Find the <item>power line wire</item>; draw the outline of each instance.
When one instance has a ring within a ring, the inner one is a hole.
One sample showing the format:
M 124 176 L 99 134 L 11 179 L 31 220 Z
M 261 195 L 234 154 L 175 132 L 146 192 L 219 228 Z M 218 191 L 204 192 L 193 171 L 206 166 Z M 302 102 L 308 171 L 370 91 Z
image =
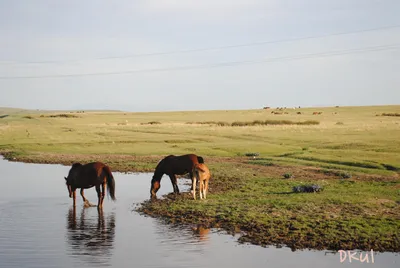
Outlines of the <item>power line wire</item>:
M 138 54 L 119 56 L 102 57 L 90 59 L 72 60 L 46 61 L 42 61 L 20 62 L 16 61 L 0 62 L 0 64 L 5 65 L 34 64 L 52 64 L 69 63 L 96 60 L 124 59 L 129 58 L 153 56 L 167 55 L 188 53 L 210 51 L 215 50 L 230 49 L 242 47 L 247 47 L 271 44 L 290 42 L 305 40 L 310 39 L 315 39 L 328 37 L 335 36 L 346 35 L 358 33 L 377 31 L 398 28 L 400 27 L 400 25 L 391 25 L 393 26 L 388 26 L 373 28 L 344 32 L 314 36 L 309 36 L 296 38 L 292 38 L 277 40 L 265 41 L 233 45 L 220 46 L 204 48 L 192 49 L 181 50 L 162 52 L 157 52 Z
M 222 67 L 227 67 L 240 65 L 287 61 L 296 60 L 327 57 L 369 52 L 391 50 L 400 48 L 400 44 L 393 44 L 389 45 L 375 46 L 362 48 L 350 49 L 326 52 L 316 53 L 312 53 L 294 56 L 288 56 L 269 58 L 258 60 L 251 60 L 228 62 L 210 64 L 186 66 L 181 66 L 166 68 L 153 69 L 133 70 L 113 72 L 100 72 L 92 73 L 70 74 L 51 75 L 33 76 L 0 76 L 0 80 L 27 79 L 52 78 L 84 77 L 87 76 L 102 76 L 117 75 L 128 74 L 151 73 L 157 72 L 178 71 L 198 69 L 202 69 Z

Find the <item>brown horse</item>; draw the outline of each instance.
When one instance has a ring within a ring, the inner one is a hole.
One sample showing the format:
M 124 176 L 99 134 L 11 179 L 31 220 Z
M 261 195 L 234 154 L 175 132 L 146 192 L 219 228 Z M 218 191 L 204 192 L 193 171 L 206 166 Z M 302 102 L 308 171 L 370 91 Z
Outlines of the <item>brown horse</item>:
M 211 178 L 211 174 L 208 168 L 205 164 L 201 163 L 194 165 L 193 171 L 192 190 L 192 194 L 194 199 L 196 199 L 196 192 L 195 194 L 196 186 L 196 182 L 199 181 L 199 189 L 200 199 L 206 199 L 206 195 L 208 191 L 208 187 L 210 178 Z
M 80 193 L 82 197 L 85 206 L 93 206 L 89 202 L 84 196 L 84 189 L 95 187 L 97 192 L 98 198 L 98 203 L 97 207 L 102 209 L 103 201 L 105 196 L 106 190 L 106 184 L 107 186 L 109 195 L 111 196 L 112 200 L 116 201 L 115 194 L 115 181 L 111 172 L 110 168 L 106 165 L 100 162 L 94 162 L 83 165 L 79 163 L 74 163 L 71 168 L 69 172 L 68 177 L 65 177 L 66 183 L 68 190 L 70 198 L 73 198 L 73 204 L 75 207 L 76 201 L 76 188 L 81 188 Z
M 194 154 L 187 154 L 179 156 L 170 155 L 161 160 L 156 167 L 151 183 L 151 187 L 150 191 L 151 195 L 151 198 L 156 198 L 156 193 L 160 187 L 160 182 L 163 175 L 165 174 L 169 176 L 173 187 L 174 193 L 177 194 L 179 193 L 179 188 L 178 188 L 176 175 L 183 175 L 189 173 L 190 177 L 193 182 L 193 169 L 195 165 L 200 163 L 204 163 L 203 158 Z

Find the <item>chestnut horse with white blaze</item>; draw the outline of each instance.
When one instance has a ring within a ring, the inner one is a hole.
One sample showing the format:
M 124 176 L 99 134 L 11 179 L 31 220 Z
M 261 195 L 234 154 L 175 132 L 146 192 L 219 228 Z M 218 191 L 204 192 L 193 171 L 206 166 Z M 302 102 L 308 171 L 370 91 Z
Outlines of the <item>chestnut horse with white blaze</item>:
M 69 172 L 68 177 L 64 177 L 66 181 L 67 188 L 69 193 L 69 197 L 73 199 L 73 204 L 75 207 L 76 201 L 76 189 L 81 188 L 80 192 L 85 206 L 92 206 L 88 200 L 84 196 L 84 189 L 95 187 L 98 197 L 98 203 L 97 207 L 102 208 L 103 203 L 106 191 L 106 188 L 108 188 L 108 192 L 114 202 L 115 200 L 115 181 L 111 172 L 110 168 L 106 165 L 100 162 L 94 162 L 83 165 L 79 163 L 74 163 L 71 168 Z

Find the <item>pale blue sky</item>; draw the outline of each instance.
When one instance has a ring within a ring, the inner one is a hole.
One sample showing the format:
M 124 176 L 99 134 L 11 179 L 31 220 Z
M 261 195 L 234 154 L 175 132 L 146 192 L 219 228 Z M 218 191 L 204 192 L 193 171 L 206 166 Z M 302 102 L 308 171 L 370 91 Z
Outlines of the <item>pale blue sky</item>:
M 266 106 L 312 106 L 400 104 L 400 48 L 394 49 L 297 60 L 289 60 L 225 67 L 175 71 L 59 78 L 51 76 L 58 75 L 160 69 L 238 61 L 257 60 L 389 45 L 400 45 L 400 27 L 352 34 L 218 50 L 124 58 L 105 59 L 101 58 L 205 48 L 326 35 L 396 25 L 400 25 L 400 0 L 371 1 L 367 0 L 206 0 L 199 1 L 181 0 L 106 1 L 102 0 L 81 1 L 31 0 L 0 0 L 0 106 L 36 109 L 114 109 L 132 111 L 210 110 L 219 109 L 251 109 Z M 24 79 L 3 79 L 17 76 L 50 76 L 49 78 Z

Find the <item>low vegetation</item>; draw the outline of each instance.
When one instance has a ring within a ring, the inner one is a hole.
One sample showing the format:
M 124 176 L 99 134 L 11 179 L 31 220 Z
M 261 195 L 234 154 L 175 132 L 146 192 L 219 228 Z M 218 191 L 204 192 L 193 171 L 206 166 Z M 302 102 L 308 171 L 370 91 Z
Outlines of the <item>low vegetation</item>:
M 224 122 L 220 121 L 210 121 L 190 122 L 186 122 L 186 124 L 195 124 L 206 125 L 227 126 L 233 126 L 231 127 L 240 126 L 257 126 L 278 125 L 318 125 L 320 121 L 312 120 L 311 120 L 296 122 L 289 120 L 256 120 L 252 121 L 248 121 L 246 122 L 240 121 L 235 121 L 231 123 Z
M 384 113 L 380 114 L 380 116 L 391 116 L 400 117 L 400 113 Z
M 162 123 L 158 121 L 152 121 L 145 123 L 141 123 L 141 125 L 157 125 Z
M 43 114 L 39 116 L 41 117 L 57 118 L 79 118 L 79 116 L 72 114 L 59 114 L 43 115 Z

